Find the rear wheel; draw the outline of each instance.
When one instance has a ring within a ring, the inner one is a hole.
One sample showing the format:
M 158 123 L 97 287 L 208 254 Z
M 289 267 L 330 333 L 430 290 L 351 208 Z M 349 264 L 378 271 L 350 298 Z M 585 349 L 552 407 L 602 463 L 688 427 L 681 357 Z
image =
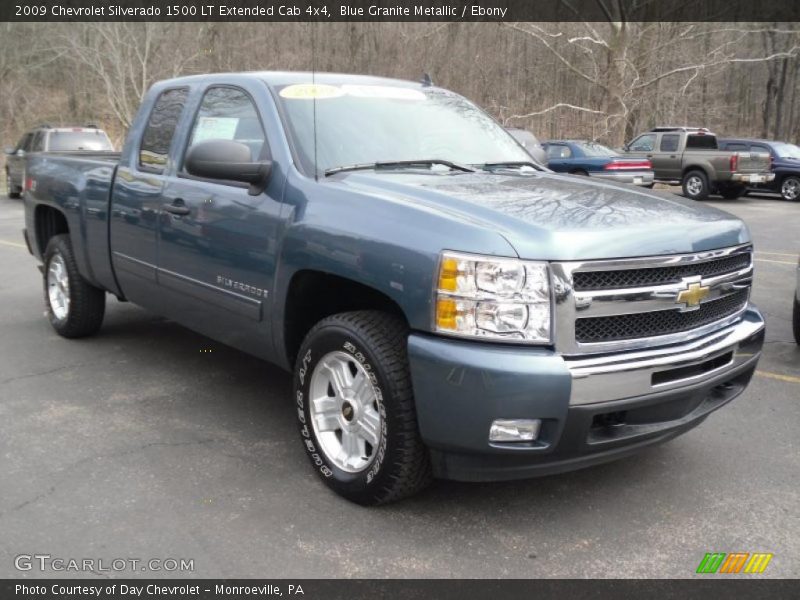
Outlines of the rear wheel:
M 588 178 L 588 174 L 585 170 L 579 169 L 578 170 L 574 170 L 570 172 L 570 174 L 580 176 L 587 176 Z
M 688 198 L 696 200 L 705 200 L 709 194 L 709 186 L 707 177 L 704 172 L 697 170 L 687 172 L 684 176 L 682 182 L 683 195 Z
M 103 320 L 105 308 L 105 292 L 89 284 L 79 273 L 68 234 L 52 236 L 47 246 L 44 257 L 44 296 L 49 321 L 59 335 L 69 338 L 76 338 L 91 335 L 99 329 Z
M 401 320 L 389 314 L 376 311 L 358 311 L 334 315 L 318 323 L 305 338 L 299 353 L 294 375 L 294 393 L 303 444 L 314 468 L 326 484 L 343 497 L 363 505 L 383 504 L 412 495 L 426 486 L 432 478 L 428 454 L 419 434 L 406 350 L 408 330 Z
M 6 185 L 8 197 L 13 199 L 17 199 L 21 197 L 21 192 L 16 190 L 15 186 L 13 186 L 11 177 L 9 172 L 6 170 Z
M 790 201 L 796 201 L 800 200 L 800 179 L 796 176 L 789 176 L 784 179 L 781 184 L 781 195 L 783 199 Z

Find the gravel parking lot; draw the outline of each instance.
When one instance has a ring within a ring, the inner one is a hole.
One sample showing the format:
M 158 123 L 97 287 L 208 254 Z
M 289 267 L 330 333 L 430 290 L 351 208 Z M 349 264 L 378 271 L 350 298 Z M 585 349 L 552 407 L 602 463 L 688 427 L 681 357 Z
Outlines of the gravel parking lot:
M 193 559 L 194 572 L 147 572 L 146 576 L 255 577 L 691 577 L 706 552 L 774 552 L 764 577 L 800 577 L 800 495 L 795 477 L 800 470 L 800 351 L 791 338 L 791 306 L 800 241 L 800 205 L 769 196 L 710 201 L 744 218 L 756 241 L 756 284 L 753 298 L 767 316 L 768 326 L 764 358 L 749 390 L 690 433 L 629 459 L 588 470 L 529 481 L 498 484 L 439 483 L 417 498 L 378 509 L 363 509 L 338 498 L 317 480 L 298 441 L 290 395 L 290 377 L 276 368 L 197 335 L 135 306 L 110 300 L 105 325 L 98 336 L 76 342 L 59 338 L 44 319 L 40 275 L 22 240 L 23 204 L 3 196 L 0 200 L 0 572 L 0 577 L 37 577 L 42 572 L 15 570 L 14 557 L 20 554 L 46 554 L 67 559 Z M 143 574 L 128 570 L 117 573 L 43 573 L 47 576 L 133 576 Z

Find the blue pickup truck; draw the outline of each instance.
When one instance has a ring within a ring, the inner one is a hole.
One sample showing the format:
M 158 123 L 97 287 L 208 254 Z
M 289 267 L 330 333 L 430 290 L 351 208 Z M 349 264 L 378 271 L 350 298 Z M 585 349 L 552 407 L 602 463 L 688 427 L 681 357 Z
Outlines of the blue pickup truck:
M 418 492 L 434 477 L 471 481 L 512 479 L 571 470 L 620 458 L 688 431 L 746 389 L 763 344 L 764 320 L 749 298 L 753 272 L 752 242 L 746 226 L 734 216 L 695 202 L 609 182 L 555 174 L 533 162 L 520 145 L 489 116 L 456 93 L 422 84 L 362 76 L 266 72 L 193 76 L 156 83 L 146 95 L 121 153 L 77 157 L 44 153 L 31 158 L 25 199 L 27 244 L 42 266 L 45 306 L 50 323 L 62 337 L 88 336 L 101 328 L 107 295 L 134 302 L 221 342 L 271 361 L 294 373 L 292 398 L 303 448 L 319 476 L 340 495 L 364 505 L 388 502 Z

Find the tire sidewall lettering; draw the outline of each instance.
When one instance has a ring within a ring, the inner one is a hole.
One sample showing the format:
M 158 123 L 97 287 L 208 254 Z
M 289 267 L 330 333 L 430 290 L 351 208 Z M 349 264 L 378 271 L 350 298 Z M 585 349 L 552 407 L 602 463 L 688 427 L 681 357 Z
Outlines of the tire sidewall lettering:
M 309 407 L 306 401 L 308 385 L 317 361 L 329 351 L 318 350 L 312 346 L 306 350 L 299 361 L 296 371 L 296 384 L 295 399 L 297 416 L 304 447 L 314 466 L 325 479 L 335 477 L 339 470 L 330 464 L 316 443 L 316 437 L 309 422 L 310 418 Z M 344 482 L 356 483 L 359 479 L 368 486 L 373 483 L 380 473 L 387 455 L 388 432 L 387 413 L 384 401 L 384 394 L 377 374 L 369 359 L 352 338 L 345 338 L 338 347 L 358 361 L 367 373 L 375 392 L 378 411 L 381 416 L 381 440 L 374 459 L 365 471 L 353 474 L 346 474 L 337 478 Z M 334 350 L 336 346 L 331 346 L 330 351 Z

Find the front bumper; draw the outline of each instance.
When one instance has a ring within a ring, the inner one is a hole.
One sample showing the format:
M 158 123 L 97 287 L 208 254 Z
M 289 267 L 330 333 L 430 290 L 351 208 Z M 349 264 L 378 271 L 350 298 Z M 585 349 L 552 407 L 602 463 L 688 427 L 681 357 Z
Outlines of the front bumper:
M 616 183 L 625 183 L 637 185 L 651 185 L 654 181 L 654 171 L 598 171 L 589 173 L 589 177 L 605 180 L 612 181 Z
M 620 458 L 647 446 L 669 440 L 701 423 L 707 415 L 739 395 L 746 387 L 756 367 L 764 340 L 764 320 L 758 310 L 750 306 L 739 323 L 690 343 L 646 351 L 617 353 L 603 357 L 571 359 L 544 348 L 525 348 L 459 341 L 418 334 L 410 335 L 408 349 L 421 436 L 430 449 L 436 477 L 466 481 L 482 481 L 524 478 L 572 470 Z M 489 443 L 488 434 L 492 420 L 497 419 L 542 419 L 542 428 L 535 442 Z

